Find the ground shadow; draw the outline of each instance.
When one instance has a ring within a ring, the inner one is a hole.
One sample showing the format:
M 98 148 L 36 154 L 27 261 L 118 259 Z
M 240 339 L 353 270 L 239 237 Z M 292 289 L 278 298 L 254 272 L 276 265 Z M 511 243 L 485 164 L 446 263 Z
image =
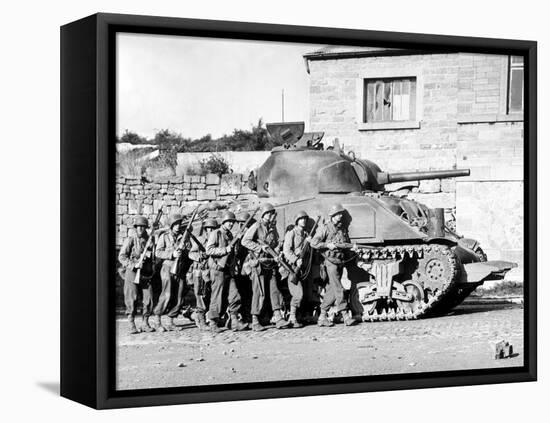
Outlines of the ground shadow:
M 46 391 L 57 396 L 61 395 L 60 394 L 60 383 L 57 381 L 53 382 L 37 382 L 36 385 Z
M 450 312 L 445 314 L 449 316 L 454 315 L 463 315 L 493 311 L 512 309 L 519 308 L 523 308 L 523 305 L 506 302 L 499 303 L 479 304 L 462 304 L 458 306 Z

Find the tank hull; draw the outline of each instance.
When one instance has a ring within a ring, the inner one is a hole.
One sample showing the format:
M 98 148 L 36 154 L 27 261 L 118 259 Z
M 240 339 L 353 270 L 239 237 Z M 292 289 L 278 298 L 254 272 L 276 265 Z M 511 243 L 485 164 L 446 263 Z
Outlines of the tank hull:
M 279 234 L 283 234 L 293 223 L 294 216 L 302 209 L 310 216 L 311 223 L 320 215 L 320 223 L 324 222 L 331 205 L 341 203 L 349 212 L 349 233 L 353 248 L 345 267 L 343 282 L 348 291 L 353 314 L 367 322 L 414 319 L 445 314 L 462 302 L 474 289 L 488 279 L 501 277 L 504 272 L 515 266 L 511 262 L 486 262 L 484 256 L 475 242 L 466 242 L 450 232 L 436 238 L 429 235 L 424 226 L 411 226 L 409 217 L 400 213 L 402 207 L 395 207 L 396 202 L 400 200 L 390 196 L 377 193 L 319 195 L 313 198 L 295 201 L 275 202 Z M 313 272 L 319 285 L 324 285 L 319 276 L 321 272 L 313 266 Z M 416 207 L 428 210 L 425 206 L 416 203 Z M 323 260 L 313 259 L 317 266 Z M 471 264 L 482 263 L 475 268 Z

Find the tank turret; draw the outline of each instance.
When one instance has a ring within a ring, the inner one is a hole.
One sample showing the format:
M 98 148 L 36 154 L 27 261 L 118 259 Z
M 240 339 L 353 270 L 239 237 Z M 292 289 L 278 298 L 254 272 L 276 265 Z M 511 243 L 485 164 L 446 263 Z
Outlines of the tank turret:
M 322 194 L 346 194 L 368 191 L 383 192 L 385 184 L 397 182 L 469 176 L 470 169 L 457 169 L 414 172 L 392 173 L 383 172 L 376 164 L 368 160 L 356 158 L 353 152 L 345 153 L 338 144 L 325 148 L 322 142 L 323 132 L 304 133 L 304 122 L 267 124 L 267 129 L 270 136 L 279 147 L 273 149 L 271 155 L 258 170 L 252 187 L 262 197 L 295 199 L 308 198 Z

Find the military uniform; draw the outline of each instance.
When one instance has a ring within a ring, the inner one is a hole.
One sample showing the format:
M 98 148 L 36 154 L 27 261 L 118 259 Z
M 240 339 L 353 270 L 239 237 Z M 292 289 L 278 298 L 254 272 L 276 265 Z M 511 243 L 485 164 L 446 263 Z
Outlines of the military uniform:
M 236 220 L 233 213 L 229 212 L 224 215 L 222 222 L 222 227 L 210 233 L 206 246 L 206 252 L 209 257 L 209 264 L 212 280 L 212 291 L 208 316 L 213 331 L 217 331 L 217 323 L 222 311 L 224 300 L 224 293 L 227 289 L 227 300 L 228 304 L 227 309 L 231 318 L 231 328 L 234 330 L 242 330 L 247 327 L 237 317 L 241 303 L 241 298 L 235 282 L 235 253 L 233 248 L 228 253 L 228 249 L 233 240 L 233 235 L 230 229 L 223 225 L 227 222 Z
M 195 319 L 197 326 L 202 330 L 206 329 L 205 315 L 210 300 L 211 284 L 210 270 L 208 264 L 208 257 L 205 252 L 201 251 L 199 245 L 192 239 L 189 254 L 189 258 L 192 262 L 188 274 L 188 280 L 193 287 L 196 300 Z M 209 236 L 205 233 L 197 237 L 200 243 L 205 246 Z
M 189 265 L 189 261 L 184 252 L 180 258 L 181 266 L 177 275 L 172 275 L 171 269 L 176 261 L 174 254 L 180 243 L 183 235 L 180 233 L 174 233 L 171 229 L 159 235 L 156 247 L 156 257 L 162 260 L 162 265 L 160 270 L 161 284 L 161 291 L 158 302 L 153 311 L 157 319 L 158 330 L 174 330 L 178 329 L 173 323 L 173 319 L 179 315 L 184 305 L 184 297 L 187 291 L 185 274 L 187 273 L 185 267 Z M 160 324 L 160 317 L 165 314 L 169 317 L 169 324 L 165 327 Z M 182 222 L 182 217 L 178 215 L 171 217 L 171 228 L 178 222 Z M 188 251 L 190 247 L 189 242 L 183 249 Z
M 251 277 L 252 285 L 252 295 L 251 312 L 253 319 L 253 329 L 258 330 L 263 329 L 258 319 L 263 307 L 266 294 L 266 288 L 268 289 L 274 316 L 278 328 L 288 327 L 288 323 L 283 319 L 280 311 L 284 303 L 283 296 L 278 286 L 277 275 L 277 264 L 274 259 L 270 257 L 263 252 L 261 242 L 275 250 L 278 250 L 279 236 L 275 224 L 268 224 L 263 220 L 263 216 L 267 213 L 275 213 L 274 207 L 267 203 L 262 209 L 261 213 L 262 219 L 254 224 L 247 230 L 242 239 L 242 245 L 250 251 L 243 267 L 243 272 Z
M 304 229 L 297 224 L 300 219 L 308 219 L 306 212 L 300 212 L 295 220 L 296 225 L 286 233 L 283 245 L 283 255 L 286 262 L 295 268 L 297 267 L 297 263 L 301 256 L 303 251 L 308 245 L 306 240 L 307 234 Z M 311 273 L 310 271 L 302 281 L 295 277 L 301 275 L 290 275 L 288 271 L 282 266 L 279 269 L 282 279 L 287 278 L 288 282 L 288 286 L 291 296 L 291 300 L 290 305 L 291 309 L 290 316 L 290 321 L 293 327 L 301 327 L 302 325 L 297 321 L 296 312 L 300 307 L 304 298 L 304 286 L 307 286 L 307 293 L 312 289 L 308 286 L 312 283 Z
M 329 244 L 337 244 L 350 243 L 350 240 L 347 227 L 343 221 L 339 226 L 332 221 L 332 217 L 340 213 L 344 213 L 345 209 L 340 205 L 336 205 L 332 209 L 329 215 L 331 219 L 325 224 L 319 227 L 311 242 L 313 248 L 323 250 L 324 264 L 328 280 L 321 306 L 321 315 L 319 319 L 319 325 L 329 326 L 326 319 L 326 315 L 331 306 L 335 306 L 338 312 L 345 316 L 349 311 L 349 306 L 344 296 L 344 289 L 341 282 L 346 256 L 346 251 L 340 248 L 328 249 Z M 357 322 L 351 318 L 345 320 L 346 325 L 350 325 Z
M 142 296 L 142 307 L 143 323 L 142 330 L 147 331 L 152 330 L 148 323 L 148 319 L 152 312 L 153 302 L 153 292 L 150 277 L 145 277 L 143 273 L 147 273 L 152 276 L 152 260 L 150 257 L 145 260 L 142 266 L 142 273 L 138 284 L 135 283 L 137 272 L 136 266 L 146 246 L 148 238 L 148 234 L 145 230 L 140 237 L 136 233 L 126 239 L 119 253 L 118 260 L 125 267 L 124 278 L 124 298 L 128 319 L 130 323 L 130 333 L 138 333 L 134 323 L 139 296 Z M 149 226 L 145 217 L 137 217 L 134 227 L 140 224 L 145 227 Z

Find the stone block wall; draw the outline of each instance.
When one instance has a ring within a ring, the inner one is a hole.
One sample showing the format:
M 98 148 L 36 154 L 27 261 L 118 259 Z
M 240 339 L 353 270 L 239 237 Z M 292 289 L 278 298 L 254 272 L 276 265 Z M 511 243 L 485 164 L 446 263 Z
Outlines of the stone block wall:
M 118 177 L 116 181 L 116 244 L 119 248 L 133 230 L 134 218 L 138 215 L 145 215 L 152 223 L 161 207 L 164 214 L 160 225 L 165 225 L 169 216 L 174 213 L 190 214 L 198 204 L 211 202 L 216 200 L 224 202 L 247 202 L 254 201 L 255 197 L 247 186 L 247 175 L 235 174 L 217 175 L 208 173 L 206 176 L 190 175 L 174 176 L 150 180 L 128 177 Z

